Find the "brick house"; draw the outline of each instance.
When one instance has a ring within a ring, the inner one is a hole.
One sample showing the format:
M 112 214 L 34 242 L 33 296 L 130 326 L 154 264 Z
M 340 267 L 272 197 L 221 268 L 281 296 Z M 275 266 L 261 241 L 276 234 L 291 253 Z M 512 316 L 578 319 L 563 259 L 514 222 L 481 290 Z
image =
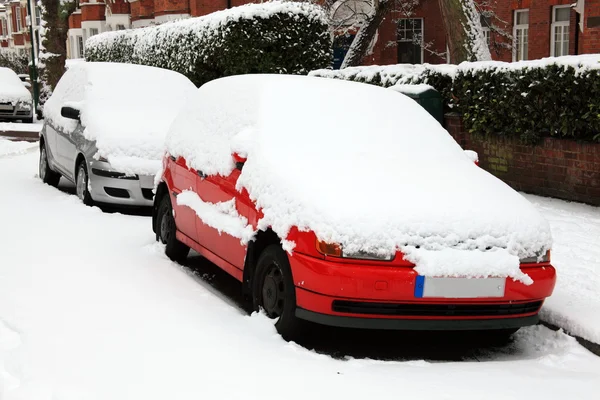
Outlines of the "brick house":
M 29 18 L 27 10 L 27 0 L 0 0 L 0 51 L 14 52 L 23 55 L 30 56 L 31 47 L 31 43 L 29 25 Z M 33 9 L 36 10 L 36 17 L 31 20 L 34 30 L 34 34 L 39 37 L 38 31 L 40 14 L 38 8 L 34 6 Z
M 482 18 L 482 23 L 492 50 L 492 55 L 495 60 L 513 61 L 554 56 L 594 53 L 600 53 L 600 0 L 498 0 L 493 10 L 497 18 Z M 220 10 L 251 2 L 251 0 L 128 0 L 80 0 L 80 8 L 69 18 L 69 58 L 83 57 L 83 44 L 88 37 L 109 30 L 143 27 L 192 16 L 201 16 Z M 408 16 L 393 10 L 385 19 L 378 32 L 377 39 L 370 54 L 363 60 L 363 64 L 432 63 L 445 63 L 446 41 L 444 27 L 437 0 L 421 0 L 420 5 Z M 340 65 L 346 49 L 353 36 L 349 34 L 336 37 L 334 48 L 334 66 Z M 508 39 L 489 27 L 494 26 L 513 37 Z

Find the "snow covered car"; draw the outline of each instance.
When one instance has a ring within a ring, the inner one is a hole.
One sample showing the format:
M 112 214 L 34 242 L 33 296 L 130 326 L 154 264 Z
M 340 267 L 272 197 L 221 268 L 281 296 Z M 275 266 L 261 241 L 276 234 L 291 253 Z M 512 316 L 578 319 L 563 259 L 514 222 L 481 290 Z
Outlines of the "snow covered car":
M 195 93 L 196 87 L 184 76 L 176 72 L 147 66 L 111 63 L 89 63 L 85 62 L 71 66 L 60 80 L 55 90 L 44 106 L 45 121 L 40 136 L 39 176 L 46 183 L 56 186 L 61 176 L 75 183 L 77 196 L 87 205 L 94 202 L 138 206 L 152 206 L 154 176 L 161 167 L 165 136 L 178 110 L 188 97 Z
M 25 84 L 13 70 L 4 67 L 0 67 L 0 120 L 21 120 L 22 122 L 31 123 L 33 120 L 33 104 L 31 94 L 24 84 Z
M 556 277 L 549 258 L 552 241 L 549 225 L 524 197 L 476 165 L 434 118 L 407 96 L 375 86 L 331 79 L 280 75 L 246 75 L 219 79 L 203 85 L 175 119 L 166 138 L 166 154 L 153 208 L 153 229 L 171 260 L 182 261 L 192 248 L 243 283 L 243 291 L 253 299 L 253 306 L 276 320 L 276 327 L 285 338 L 293 337 L 304 320 L 340 327 L 413 330 L 486 330 L 505 336 L 523 326 L 535 324 L 544 299 L 552 294 Z

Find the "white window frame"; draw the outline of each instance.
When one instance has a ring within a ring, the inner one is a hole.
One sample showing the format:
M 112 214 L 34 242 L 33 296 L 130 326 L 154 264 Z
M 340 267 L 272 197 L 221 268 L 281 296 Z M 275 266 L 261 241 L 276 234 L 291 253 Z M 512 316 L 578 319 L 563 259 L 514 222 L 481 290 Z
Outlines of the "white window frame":
M 529 9 L 520 9 L 514 11 L 513 41 L 513 62 L 517 61 L 521 61 L 528 60 L 528 55 L 529 54 L 524 54 L 524 48 L 521 47 L 521 43 L 518 42 L 518 35 L 520 30 L 522 32 L 522 36 L 527 38 L 527 53 L 528 53 L 529 47 L 528 35 L 529 33 L 529 23 L 525 24 L 517 24 L 518 19 L 518 15 L 521 13 L 527 12 L 529 22 Z
M 488 27 L 482 27 L 484 37 L 488 46 L 488 48 L 491 44 L 491 29 Z
M 566 21 L 556 21 L 556 16 L 557 10 L 563 8 L 568 8 L 570 11 L 571 5 L 561 5 L 552 7 L 552 20 L 550 36 L 551 36 L 551 44 L 550 55 L 551 57 L 560 56 L 564 56 L 569 54 L 570 40 L 570 18 Z M 557 27 L 562 27 L 561 32 L 561 36 L 564 35 L 565 28 L 567 32 L 567 54 L 562 54 L 562 46 L 563 40 L 560 41 L 561 47 L 560 45 L 561 54 L 556 55 L 556 36 L 555 32 Z
M 83 58 L 84 56 L 84 50 L 85 46 L 82 35 L 78 35 L 76 36 L 75 37 L 76 47 L 76 51 L 77 57 L 75 58 Z
M 16 6 L 15 9 L 16 28 L 16 32 L 21 32 L 21 10 L 20 6 Z
M 420 39 L 421 57 L 420 55 L 421 60 L 421 64 L 425 64 L 424 57 L 424 18 L 402 18 L 400 19 L 407 20 L 420 20 L 421 22 L 421 29 L 420 33 L 421 35 Z M 410 42 L 414 44 L 414 38 L 413 36 L 413 40 L 401 40 L 397 38 L 397 42 Z M 414 33 L 415 32 L 413 28 L 413 35 Z
M 1 36 L 5 37 L 9 37 L 8 26 L 6 18 L 0 18 L 0 24 L 2 28 L 2 34 Z
M 98 28 L 89 28 L 89 37 L 91 37 L 100 33 Z

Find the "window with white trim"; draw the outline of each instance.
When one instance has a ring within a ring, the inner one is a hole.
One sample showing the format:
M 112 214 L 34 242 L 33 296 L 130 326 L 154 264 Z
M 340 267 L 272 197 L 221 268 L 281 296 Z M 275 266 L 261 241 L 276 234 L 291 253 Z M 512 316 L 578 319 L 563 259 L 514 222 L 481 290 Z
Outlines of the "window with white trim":
M 568 55 L 569 53 L 569 37 L 570 23 L 571 5 L 565 6 L 557 6 L 553 7 L 552 14 L 551 37 L 551 55 L 556 57 Z
M 401 19 L 398 21 L 397 40 L 398 62 L 399 63 L 419 64 L 423 63 L 423 18 L 413 18 L 411 19 Z
M 21 11 L 20 6 L 16 6 L 15 9 L 16 28 L 16 31 L 14 32 L 20 32 L 21 30 Z
M 89 31 L 89 37 L 91 37 L 98 34 L 99 32 L 97 28 L 90 28 Z
M 529 19 L 529 12 L 528 8 L 523 10 L 515 10 L 514 14 L 513 41 L 514 39 L 513 52 L 513 61 L 528 60 L 528 41 Z
M 84 55 L 84 46 L 83 37 L 79 35 L 80 36 L 76 36 L 77 40 L 77 58 L 82 58 Z
M 1 27 L 2 31 L 2 35 L 0 35 L 1 36 L 8 36 L 8 33 L 7 22 L 5 18 L 1 18 L 3 19 L 0 19 Z

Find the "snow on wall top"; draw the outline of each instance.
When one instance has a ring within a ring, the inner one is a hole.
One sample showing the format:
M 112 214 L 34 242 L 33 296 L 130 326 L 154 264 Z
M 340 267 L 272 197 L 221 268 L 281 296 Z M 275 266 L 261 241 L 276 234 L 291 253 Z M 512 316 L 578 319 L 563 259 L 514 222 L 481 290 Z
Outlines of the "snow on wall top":
M 112 63 L 73 63 L 59 82 L 55 90 L 44 106 L 44 114 L 47 121 L 65 132 L 73 132 L 77 127 L 77 121 L 61 117 L 61 108 L 66 105 L 72 106 L 80 110 L 81 123 L 84 129 L 83 134 L 86 139 L 96 141 L 99 156 L 107 158 L 115 168 L 127 173 L 154 174 L 160 167 L 165 135 L 178 110 L 195 91 L 196 87 L 184 76 L 172 71 L 146 66 Z
M 376 65 L 372 66 L 352 67 L 338 70 L 323 69 L 309 72 L 309 76 L 315 76 L 331 78 L 358 80 L 368 82 L 379 76 L 384 87 L 396 84 L 409 84 L 421 78 L 426 71 L 431 71 L 454 78 L 458 72 L 493 70 L 497 72 L 524 69 L 544 68 L 551 65 L 555 65 L 574 68 L 579 72 L 595 69 L 600 69 L 600 55 L 595 53 L 590 55 L 552 57 L 534 60 L 515 62 L 486 61 L 472 62 L 464 62 L 458 65 L 448 64 L 433 65 L 429 64 L 401 64 L 381 66 Z
M 18 76 L 13 70 L 4 67 L 0 67 L 0 102 L 7 102 L 14 105 L 19 102 L 23 102 L 32 103 L 32 98 L 30 92 L 26 89 Z
M 362 250 L 384 254 L 400 249 L 428 275 L 443 274 L 489 275 L 495 271 L 501 276 L 509 276 L 530 283 L 518 269 L 518 257 L 534 254 L 551 246 L 551 236 L 548 224 L 526 199 L 496 178 L 476 166 L 446 131 L 429 114 L 410 98 L 379 87 L 351 82 L 285 75 L 243 75 L 215 80 L 203 85 L 175 119 L 166 140 L 167 150 L 172 156 L 183 156 L 191 167 L 209 174 L 229 175 L 234 167 L 231 154 L 236 151 L 249 157 L 238 180 L 238 189 L 245 188 L 265 216 L 259 223 L 260 230 L 270 227 L 284 240 L 292 226 L 313 231 L 322 241 L 341 243 L 348 252 Z M 447 255 L 463 261 L 447 264 L 440 262 L 437 251 L 450 248 L 458 251 Z M 485 249 L 495 250 L 484 261 L 481 256 Z M 358 99 L 351 102 L 335 102 L 332 98 Z M 460 270 L 452 269 L 460 263 Z

